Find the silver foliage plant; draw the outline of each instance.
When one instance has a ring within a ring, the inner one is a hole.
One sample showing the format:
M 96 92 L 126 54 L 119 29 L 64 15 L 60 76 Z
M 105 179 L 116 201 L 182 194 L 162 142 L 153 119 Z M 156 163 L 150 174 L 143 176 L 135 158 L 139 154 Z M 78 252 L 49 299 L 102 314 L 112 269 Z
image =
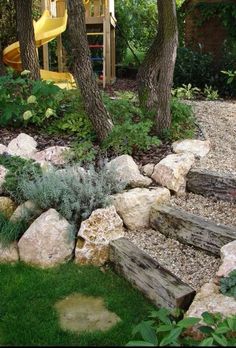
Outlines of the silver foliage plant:
M 110 195 L 120 192 L 125 188 L 126 183 L 117 180 L 115 173 L 111 170 L 106 169 L 106 167 L 96 170 L 92 164 L 87 171 L 78 166 L 68 167 L 64 169 L 57 170 L 53 168 L 42 174 L 35 172 L 30 180 L 22 175 L 18 183 L 18 195 L 22 201 L 29 200 L 33 201 L 38 206 L 44 210 L 51 208 L 55 209 L 66 219 L 70 222 L 77 225 L 83 220 L 89 217 L 93 210 L 105 207 L 111 203 Z

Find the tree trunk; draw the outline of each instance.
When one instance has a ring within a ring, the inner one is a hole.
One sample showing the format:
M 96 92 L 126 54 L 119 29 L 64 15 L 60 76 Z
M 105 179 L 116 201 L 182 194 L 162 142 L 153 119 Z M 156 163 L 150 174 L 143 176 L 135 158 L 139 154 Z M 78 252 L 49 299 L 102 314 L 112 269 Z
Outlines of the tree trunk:
M 27 70 L 31 71 L 32 77 L 34 79 L 40 79 L 40 69 L 35 40 L 32 13 L 32 0 L 16 0 L 17 24 L 17 29 L 20 46 L 21 57 L 22 65 L 23 70 Z
M 3 61 L 3 54 L 2 45 L 0 41 L 0 76 L 3 76 L 5 73 L 5 67 Z
M 178 42 L 178 33 L 175 0 L 157 0 L 158 14 L 158 32 L 138 72 L 138 89 L 140 102 L 142 106 L 156 110 L 156 126 L 157 134 L 161 135 L 163 130 L 170 127 L 171 123 L 170 103 L 171 95 L 171 89 L 173 81 L 173 77 L 176 58 L 176 54 Z
M 77 85 L 79 86 L 83 99 L 86 111 L 93 125 L 99 141 L 103 141 L 112 129 L 113 125 L 108 113 L 103 103 L 101 95 L 93 72 L 86 31 L 85 16 L 85 9 L 83 4 L 83 0 L 67 0 L 68 8 L 68 36 L 71 48 L 70 50 L 68 45 L 66 48 L 68 50 L 68 55 L 72 60 L 72 64 L 71 71 L 75 77 Z

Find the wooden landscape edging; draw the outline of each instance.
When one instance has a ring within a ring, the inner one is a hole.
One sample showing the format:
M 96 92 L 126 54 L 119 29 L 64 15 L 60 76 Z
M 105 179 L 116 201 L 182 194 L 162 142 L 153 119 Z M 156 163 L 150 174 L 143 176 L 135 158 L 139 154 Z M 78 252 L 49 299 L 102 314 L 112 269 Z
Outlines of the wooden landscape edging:
M 191 169 L 186 177 L 187 181 L 187 190 L 194 193 L 199 194 L 210 197 L 212 196 L 222 200 L 224 200 L 236 203 L 236 176 L 229 174 L 219 174 L 216 172 L 205 170 L 195 169 Z
M 181 308 L 187 310 L 191 303 L 196 293 L 192 288 L 183 282 L 177 277 L 169 271 L 163 267 L 155 260 L 140 249 L 131 242 L 125 238 L 120 238 L 110 243 L 110 260 L 117 272 L 121 274 L 133 285 L 137 288 L 158 307 L 177 308 Z
M 183 243 L 195 246 L 216 255 L 220 255 L 220 251 L 221 247 L 236 239 L 236 229 L 226 226 L 207 221 L 203 218 L 193 214 L 183 211 L 185 210 L 170 206 L 160 205 L 151 208 L 150 217 L 150 223 L 151 227 L 168 237 L 176 239 Z

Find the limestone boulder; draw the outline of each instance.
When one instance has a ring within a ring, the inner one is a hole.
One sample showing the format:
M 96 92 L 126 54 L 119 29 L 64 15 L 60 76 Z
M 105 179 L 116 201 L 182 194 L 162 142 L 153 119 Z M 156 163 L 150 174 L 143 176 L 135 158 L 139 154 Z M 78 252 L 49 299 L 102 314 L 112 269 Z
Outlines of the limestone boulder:
M 44 268 L 52 267 L 62 263 L 64 263 L 71 259 L 74 246 L 74 236 L 72 232 L 72 226 L 54 209 L 49 209 L 48 211 L 40 215 L 30 226 L 20 239 L 18 243 L 20 259 L 21 260 L 27 263 Z
M 155 164 L 151 163 L 149 163 L 143 166 L 141 172 L 142 170 L 142 173 L 146 176 L 151 177 L 154 171 Z
M 231 271 L 235 270 L 236 268 L 236 240 L 234 241 L 229 243 L 225 245 L 221 248 L 221 254 L 222 264 L 216 274 L 217 277 L 227 277 Z
M 173 191 L 177 193 L 181 193 L 185 191 L 186 183 L 186 176 L 189 171 L 194 163 L 195 159 L 193 154 L 189 153 L 184 153 L 182 154 L 171 154 L 163 159 L 155 166 L 152 178 L 154 181 L 162 186 L 164 186 Z
M 15 222 L 19 221 L 20 220 L 32 221 L 33 220 L 40 216 L 43 212 L 44 211 L 40 208 L 33 202 L 29 200 L 28 200 L 17 207 L 13 213 L 10 218 L 10 221 Z
M 161 204 L 170 201 L 170 193 L 168 189 L 158 187 L 149 189 L 145 188 L 138 188 L 132 189 L 123 193 L 120 193 L 112 196 L 112 201 L 115 207 L 117 212 L 121 217 L 125 225 L 131 230 L 133 230 L 141 228 L 145 228 L 149 226 L 150 211 L 152 204 Z
M 21 133 L 9 143 L 7 147 L 7 153 L 14 156 L 19 156 L 23 158 L 32 158 L 33 156 L 36 152 L 37 142 L 30 136 L 24 133 Z
M 127 155 L 122 155 L 112 160 L 106 164 L 106 166 L 108 170 L 112 170 L 115 174 L 118 180 L 126 183 L 128 185 L 126 186 L 135 187 L 145 187 L 149 186 L 152 182 L 151 178 L 146 177 L 141 174 L 137 165 L 131 156 Z
M 4 166 L 0 165 L 0 194 L 3 193 L 3 185 L 5 181 L 6 176 L 8 172 L 8 168 L 7 170 Z
M 69 150 L 70 149 L 69 147 L 61 146 L 53 146 L 48 148 L 47 148 L 44 150 L 38 152 L 32 157 L 37 163 L 41 164 L 45 164 L 45 160 L 47 162 L 49 162 L 54 165 L 62 165 L 66 163 L 67 161 L 65 158 L 65 152 Z
M 1 155 L 7 151 L 7 147 L 5 145 L 1 144 L 0 145 L 0 155 Z
M 6 218 L 10 218 L 16 208 L 16 204 L 8 197 L 0 197 L 0 212 L 6 216 Z
M 19 255 L 17 245 L 17 243 L 12 243 L 8 246 L 5 246 L 0 243 L 0 263 L 6 263 L 17 262 L 19 259 Z
M 108 259 L 109 255 L 109 243 L 113 240 L 123 237 L 124 235 L 123 221 L 122 220 L 117 213 L 114 206 L 110 206 L 110 207 L 102 209 L 98 209 L 94 211 L 88 219 L 82 222 L 81 226 L 78 233 L 78 238 L 75 251 L 75 262 L 79 264 L 92 264 L 98 266 L 102 266 Z
M 217 312 L 221 313 L 224 318 L 231 315 L 235 315 L 236 311 L 236 300 L 232 297 L 225 296 L 221 294 L 218 286 L 212 282 L 204 284 L 200 290 L 195 297 L 194 300 L 186 313 L 186 316 L 191 317 L 200 317 L 203 312 L 207 311 L 211 313 L 217 313 Z
M 186 140 L 182 140 L 174 142 L 172 145 L 173 152 L 177 153 L 192 153 L 195 157 L 200 159 L 201 158 L 207 155 L 210 150 L 210 141 L 208 140 L 204 141 L 195 139 L 184 139 Z

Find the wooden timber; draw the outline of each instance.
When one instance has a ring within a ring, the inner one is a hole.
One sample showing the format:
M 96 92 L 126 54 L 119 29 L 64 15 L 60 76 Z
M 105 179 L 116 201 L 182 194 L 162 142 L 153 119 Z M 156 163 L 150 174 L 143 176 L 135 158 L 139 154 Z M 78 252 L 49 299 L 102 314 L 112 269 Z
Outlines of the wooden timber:
M 231 174 L 220 174 L 216 172 L 205 170 L 196 169 L 192 169 L 187 176 L 187 190 L 194 193 L 199 194 L 210 197 L 215 197 L 222 200 L 229 201 L 236 203 L 236 176 Z
M 178 278 L 141 250 L 131 242 L 125 238 L 121 238 L 110 242 L 110 260 L 116 271 L 124 276 L 130 283 L 136 287 L 157 306 L 163 306 L 169 308 L 180 308 L 187 310 L 191 303 L 195 295 L 195 291 L 191 287 L 184 283 Z
M 236 229 L 223 225 L 216 224 L 196 215 L 186 212 L 183 210 L 175 207 L 160 205 L 151 208 L 150 217 L 150 223 L 151 227 L 168 237 L 176 239 L 183 243 L 195 246 L 216 255 L 220 255 L 220 250 L 222 246 L 236 239 Z

